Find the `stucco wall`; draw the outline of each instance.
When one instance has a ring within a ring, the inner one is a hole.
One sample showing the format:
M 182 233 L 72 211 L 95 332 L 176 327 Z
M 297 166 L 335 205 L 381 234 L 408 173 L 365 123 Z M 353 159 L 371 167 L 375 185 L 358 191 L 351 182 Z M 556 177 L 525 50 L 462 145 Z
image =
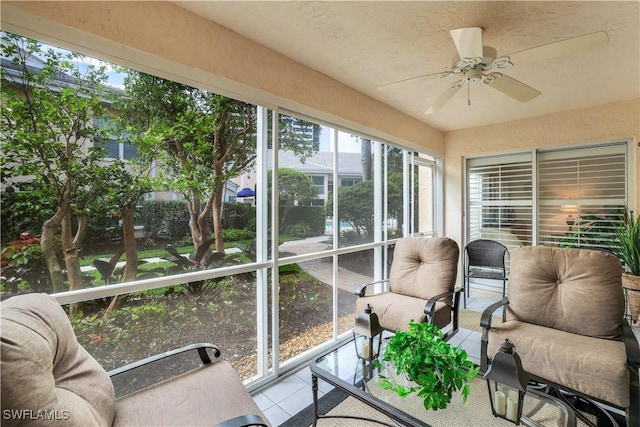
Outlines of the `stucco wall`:
M 640 149 L 637 145 L 640 134 L 640 98 L 630 101 L 611 104 L 584 109 L 551 114 L 531 119 L 515 121 L 489 126 L 453 131 L 445 134 L 445 218 L 445 234 L 459 242 L 463 241 L 463 219 L 462 215 L 463 197 L 463 156 L 468 156 L 526 149 L 577 144 L 626 138 L 633 138 L 635 163 L 631 165 L 634 170 L 635 211 L 640 211 L 640 184 L 636 181 L 640 180 Z
M 281 106 L 382 138 L 386 138 L 439 155 L 443 153 L 443 136 L 441 132 L 345 85 L 223 27 L 199 17 L 169 2 L 61 2 L 14 2 L 2 1 L 2 29 L 16 32 L 140 70 L 268 107 Z

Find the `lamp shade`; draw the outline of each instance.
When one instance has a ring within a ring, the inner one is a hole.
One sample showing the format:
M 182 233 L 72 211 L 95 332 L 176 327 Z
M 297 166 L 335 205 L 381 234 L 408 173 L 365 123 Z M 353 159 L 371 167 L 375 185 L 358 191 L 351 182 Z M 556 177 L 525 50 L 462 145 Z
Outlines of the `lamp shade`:
M 576 213 L 578 210 L 577 205 L 561 205 L 561 212 L 568 213 Z

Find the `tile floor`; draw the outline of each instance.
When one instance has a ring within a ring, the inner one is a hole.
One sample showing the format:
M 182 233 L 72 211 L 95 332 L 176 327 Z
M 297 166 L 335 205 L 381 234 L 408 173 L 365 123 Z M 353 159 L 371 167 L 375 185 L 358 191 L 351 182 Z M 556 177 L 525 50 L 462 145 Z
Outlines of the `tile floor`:
M 312 403 L 311 378 L 311 372 L 307 366 L 255 394 L 253 395 L 254 400 L 274 427 L 278 426 L 297 413 Z M 479 365 L 481 334 L 461 327 L 459 331 L 449 342 L 453 345 L 460 346 L 466 350 L 471 361 Z M 490 299 L 476 297 L 467 300 L 467 309 L 483 312 L 484 308 L 495 301 Z M 330 391 L 333 387 L 322 381 L 319 381 L 319 397 Z

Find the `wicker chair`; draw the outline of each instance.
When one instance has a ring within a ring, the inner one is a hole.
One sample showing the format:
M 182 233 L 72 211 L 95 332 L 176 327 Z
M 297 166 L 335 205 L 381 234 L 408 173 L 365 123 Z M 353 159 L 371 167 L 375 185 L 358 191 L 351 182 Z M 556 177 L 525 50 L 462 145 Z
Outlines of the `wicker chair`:
M 466 245 L 463 261 L 464 281 L 464 309 L 469 295 L 470 279 L 483 279 L 498 280 L 502 281 L 502 298 L 506 293 L 506 283 L 508 279 L 505 264 L 505 258 L 509 253 L 507 247 L 501 243 L 493 240 L 481 239 L 473 241 Z
M 452 328 L 445 333 L 445 339 L 452 337 L 458 330 L 458 310 L 461 288 L 455 288 L 458 266 L 459 248 L 456 242 L 448 238 L 428 237 L 410 237 L 398 239 L 395 246 L 389 280 L 364 284 L 357 289 L 356 313 L 362 313 L 367 304 L 371 304 L 383 328 L 390 331 L 407 330 L 411 319 L 417 322 L 430 322 L 442 329 L 452 323 Z M 375 284 L 381 289 L 388 281 L 388 291 L 375 293 Z

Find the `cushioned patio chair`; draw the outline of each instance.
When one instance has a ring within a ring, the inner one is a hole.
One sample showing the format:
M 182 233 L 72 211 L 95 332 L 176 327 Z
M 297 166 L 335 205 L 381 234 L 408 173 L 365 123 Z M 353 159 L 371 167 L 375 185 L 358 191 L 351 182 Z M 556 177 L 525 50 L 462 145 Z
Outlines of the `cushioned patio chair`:
M 509 285 L 506 297 L 486 309 L 481 318 L 482 333 L 481 346 L 481 372 L 485 372 L 501 342 L 507 338 L 514 343 L 524 368 L 534 379 L 551 387 L 569 392 L 577 396 L 612 406 L 626 412 L 628 426 L 640 426 L 639 410 L 640 400 L 639 386 L 640 350 L 636 339 L 624 317 L 625 305 L 621 281 L 622 267 L 617 257 L 604 252 L 580 249 L 566 249 L 538 246 L 517 248 L 512 252 Z M 492 324 L 492 313 L 505 305 L 505 321 Z
M 407 330 L 411 319 L 417 322 L 430 322 L 442 329 L 452 323 L 452 327 L 445 334 L 445 339 L 452 337 L 458 330 L 458 309 L 462 288 L 455 288 L 458 267 L 459 248 L 456 242 L 448 238 L 428 237 L 411 237 L 400 239 L 396 242 L 388 280 L 361 285 L 357 290 L 356 314 L 362 313 L 367 304 L 371 304 L 383 328 L 390 331 Z M 380 293 L 380 289 L 387 284 L 389 289 Z
M 38 418 L 38 425 L 119 426 L 153 425 L 262 426 L 269 425 L 230 364 L 219 359 L 220 351 L 212 344 L 197 344 L 145 359 L 107 373 L 89 353 L 78 343 L 66 313 L 53 297 L 45 294 L 29 294 L 9 298 L 1 303 L 1 405 L 3 417 L 3 426 L 28 425 Z M 169 369 L 178 369 L 190 364 L 187 370 L 174 376 L 164 374 Z M 122 391 L 117 398 L 114 386 Z

